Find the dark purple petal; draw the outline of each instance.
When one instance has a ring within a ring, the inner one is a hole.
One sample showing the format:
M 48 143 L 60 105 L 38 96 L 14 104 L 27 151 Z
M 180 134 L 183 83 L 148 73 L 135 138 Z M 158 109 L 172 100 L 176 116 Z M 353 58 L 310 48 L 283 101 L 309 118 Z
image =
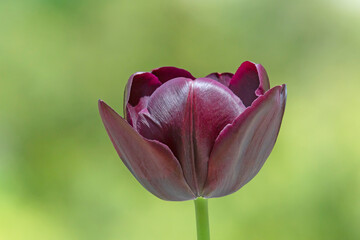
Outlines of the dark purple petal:
M 169 67 L 162 67 L 152 70 L 152 72 L 150 72 L 159 78 L 160 82 L 164 83 L 174 78 L 181 77 L 193 79 L 195 79 L 195 77 L 193 77 L 191 73 L 185 70 L 180 68 L 173 67 L 167 66 Z
M 149 191 L 156 196 L 165 200 L 178 201 L 194 199 L 195 197 L 186 182 L 180 165 L 177 160 L 168 147 L 158 141 L 145 139 L 141 136 L 122 118 L 112 109 L 102 101 L 99 101 L 99 109 L 102 120 L 110 138 L 117 152 L 124 163 L 139 182 Z
M 229 88 L 241 99 L 245 106 L 250 106 L 253 101 L 259 96 L 264 94 L 270 87 L 269 80 L 266 72 L 262 65 L 254 63 L 247 61 L 242 63 L 230 81 Z
M 258 172 L 271 152 L 275 143 L 281 123 L 284 111 L 286 99 L 286 86 L 282 85 L 271 89 L 254 101 L 254 103 L 243 112 L 233 123 L 226 126 L 221 132 L 216 140 L 215 144 L 210 157 L 208 169 L 208 176 L 203 193 L 206 198 L 215 197 L 221 197 L 235 192 L 252 179 Z
M 139 102 L 141 98 L 145 96 L 149 96 L 162 84 L 156 76 L 151 73 L 146 72 L 144 73 L 136 73 L 131 76 L 128 81 L 125 89 L 124 100 L 124 110 L 128 103 L 132 106 L 136 106 Z
M 227 87 L 229 86 L 230 81 L 234 74 L 226 72 L 224 73 L 212 73 L 207 76 L 206 77 L 206 78 L 210 78 L 217 81 L 221 83 Z
M 157 140 L 165 144 L 170 148 L 181 164 L 185 178 L 194 193 L 198 196 L 201 192 L 207 176 L 207 165 L 211 150 L 216 138 L 220 132 L 225 126 L 233 121 L 239 114 L 245 110 L 245 106 L 241 103 L 240 99 L 227 88 L 221 84 L 211 79 L 207 78 L 193 80 L 184 78 L 177 78 L 167 82 L 157 89 L 150 97 L 147 109 L 149 113 L 140 113 L 137 127 L 140 134 L 149 139 Z

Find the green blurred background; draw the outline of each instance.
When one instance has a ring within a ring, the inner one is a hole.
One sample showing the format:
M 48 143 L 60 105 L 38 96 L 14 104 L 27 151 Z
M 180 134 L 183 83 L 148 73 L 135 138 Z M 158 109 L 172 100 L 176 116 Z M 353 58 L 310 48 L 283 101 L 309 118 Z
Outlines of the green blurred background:
M 358 0 L 274 1 L 198 0 L 154 1 L 116 0 L 93 1 L 79 0 L 0 0 L 0 240 L 109 240 L 170 239 L 175 240 L 196 239 L 193 202 L 167 202 L 158 199 L 142 188 L 120 161 L 102 125 L 97 108 L 97 101 L 100 97 L 122 114 L 123 88 L 129 76 L 136 71 L 148 71 L 159 66 L 170 65 L 186 68 L 199 78 L 213 71 L 235 71 L 243 61 L 248 60 L 263 64 L 268 72 L 272 86 L 284 83 L 288 84 L 288 100 L 283 123 L 277 143 L 267 162 L 256 178 L 235 194 L 209 201 L 212 239 L 224 240 L 243 239 L 293 239 L 360 239 L 360 100 L 358 92 L 360 86 L 360 4 Z

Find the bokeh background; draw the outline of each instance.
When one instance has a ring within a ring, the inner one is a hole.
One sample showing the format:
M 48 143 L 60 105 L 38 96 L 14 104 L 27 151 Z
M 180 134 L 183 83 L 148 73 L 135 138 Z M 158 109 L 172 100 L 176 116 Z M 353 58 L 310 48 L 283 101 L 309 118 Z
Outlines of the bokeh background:
M 196 239 L 193 202 L 167 202 L 158 199 L 143 189 L 120 161 L 102 125 L 97 108 L 97 101 L 100 97 L 122 114 L 123 88 L 129 76 L 136 71 L 148 71 L 159 66 L 172 65 L 187 69 L 199 77 L 215 71 L 235 71 L 243 61 L 248 60 L 263 64 L 268 72 L 272 86 L 284 83 L 288 84 L 288 100 L 282 127 L 274 150 L 258 176 L 235 194 L 209 202 L 212 239 L 274 239 L 278 240 L 319 239 L 360 239 L 360 96 L 360 2 L 356 0 L 255 1 L 251 0 L 177 0 L 173 1 L 123 0 L 0 0 L 0 240 L 109 240 L 170 239 L 175 240 Z

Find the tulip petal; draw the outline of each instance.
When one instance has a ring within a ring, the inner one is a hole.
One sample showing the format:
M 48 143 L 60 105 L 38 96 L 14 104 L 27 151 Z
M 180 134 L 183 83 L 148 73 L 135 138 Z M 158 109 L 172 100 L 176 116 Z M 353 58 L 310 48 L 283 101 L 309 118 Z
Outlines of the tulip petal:
M 122 118 L 112 109 L 102 101 L 99 101 L 99 109 L 102 120 L 110 138 L 117 152 L 124 163 L 139 182 L 150 192 L 161 199 L 173 201 L 178 201 L 194 199 L 195 197 L 185 180 L 181 167 L 177 160 L 168 147 L 157 141 L 145 139 L 141 136 Z
M 254 103 L 243 112 L 233 123 L 226 126 L 221 132 L 217 138 L 210 156 L 208 171 L 208 176 L 203 193 L 203 196 L 208 198 L 225 196 L 238 190 L 253 178 L 258 172 L 271 152 L 275 143 L 281 123 L 284 111 L 286 99 L 286 86 L 282 85 L 271 89 L 254 101 Z
M 125 89 L 124 100 L 124 110 L 128 103 L 133 106 L 136 106 L 139 102 L 141 98 L 145 96 L 149 96 L 162 84 L 156 76 L 151 73 L 146 72 L 142 73 L 140 72 L 132 75 L 129 79 Z
M 167 82 L 167 81 L 178 77 L 182 77 L 186 78 L 195 79 L 195 77 L 193 77 L 191 73 L 183 69 L 169 66 L 165 67 L 161 67 L 153 70 L 152 71 L 151 73 L 158 77 L 159 81 L 163 83 Z
M 221 83 L 227 87 L 229 86 L 231 78 L 232 78 L 234 74 L 226 72 L 222 73 L 220 73 L 214 72 L 216 73 L 212 73 L 206 76 L 206 78 L 210 78 L 217 81 Z
M 266 71 L 264 67 L 260 64 L 255 64 L 256 66 L 259 78 L 259 82 L 260 82 L 259 86 L 255 93 L 258 96 L 263 95 L 266 91 L 270 89 L 270 84 L 268 76 Z
M 269 80 L 266 72 L 262 65 L 254 63 L 247 61 L 242 63 L 230 81 L 229 88 L 241 99 L 245 106 L 250 106 L 253 101 L 259 96 L 265 93 L 270 87 Z
M 193 192 L 199 197 L 207 176 L 207 166 L 211 150 L 216 138 L 220 132 L 225 126 L 233 121 L 239 114 L 245 110 L 245 106 L 241 103 L 240 99 L 227 88 L 221 84 L 211 79 L 207 78 L 193 80 L 184 78 L 177 78 L 167 82 L 157 89 L 152 95 L 149 100 L 148 107 L 148 113 L 140 113 L 138 121 L 137 129 L 140 134 L 146 138 L 157 140 L 165 144 L 170 148 L 181 164 L 185 178 Z

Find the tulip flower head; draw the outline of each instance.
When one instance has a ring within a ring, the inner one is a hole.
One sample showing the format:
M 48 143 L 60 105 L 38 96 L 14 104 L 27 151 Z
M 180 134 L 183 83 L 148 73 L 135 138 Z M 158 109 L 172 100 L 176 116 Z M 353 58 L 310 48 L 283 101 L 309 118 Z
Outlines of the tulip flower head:
M 100 115 L 110 138 L 118 154 L 126 166 L 138 181 L 150 192 L 161 199 L 173 201 L 193 200 L 199 197 L 208 198 L 221 197 L 235 192 L 247 183 L 257 174 L 272 151 L 280 128 L 286 101 L 286 84 L 271 88 L 266 71 L 261 65 L 244 61 L 235 73 L 214 73 L 202 78 L 196 78 L 186 70 L 173 67 L 161 67 L 148 72 L 133 73 L 126 86 L 124 100 L 124 118 L 120 116 L 103 101 L 99 100 Z

